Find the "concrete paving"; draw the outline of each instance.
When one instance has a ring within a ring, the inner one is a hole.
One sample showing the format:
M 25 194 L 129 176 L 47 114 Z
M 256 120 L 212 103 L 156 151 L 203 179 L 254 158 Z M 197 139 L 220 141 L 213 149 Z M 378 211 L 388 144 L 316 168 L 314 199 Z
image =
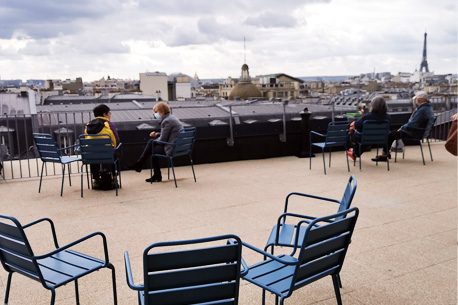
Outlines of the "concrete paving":
M 341 290 L 343 304 L 457 304 L 457 158 L 447 153 L 441 141 L 432 144 L 434 163 L 426 152 L 427 165 L 422 165 L 419 147 L 407 147 L 406 158 L 391 163 L 391 170 L 387 171 L 384 162 L 377 166 L 369 159 L 375 155 L 375 151 L 364 154 L 362 171 L 352 165 L 349 174 L 343 152 L 333 153 L 332 166 L 324 176 L 321 155 L 313 158 L 311 171 L 308 158 L 290 157 L 199 165 L 195 166 L 197 183 L 193 181 L 190 167 L 177 167 L 178 189 L 174 187 L 173 180 L 150 184 L 144 182 L 149 172 L 126 171 L 122 173 L 122 188 L 116 197 L 114 191 L 85 190 L 84 198 L 80 197 L 80 176 L 73 173 L 72 186 L 66 181 L 63 198 L 60 194 L 60 179 L 59 175 L 43 179 L 42 192 L 38 194 L 38 178 L 0 180 L 0 213 L 14 216 L 23 224 L 47 216 L 54 221 L 59 239 L 62 245 L 95 231 L 100 231 L 107 235 L 110 261 L 115 265 L 117 274 L 118 304 L 137 304 L 137 294 L 126 286 L 123 251 L 129 251 L 136 283 L 142 283 L 142 251 L 153 242 L 196 238 L 231 233 L 262 249 L 278 216 L 282 213 L 285 196 L 294 191 L 340 199 L 350 175 L 356 175 L 358 186 L 353 204 L 360 209 L 360 215 L 341 275 L 343 286 Z M 79 280 L 81 304 L 112 304 L 111 279 L 109 270 L 103 270 Z M 50 293 L 38 283 L 18 275 L 14 275 L 9 304 L 49 304 Z M 326 278 L 296 291 L 285 304 L 336 304 L 331 278 Z M 309 215 L 320 216 L 334 213 L 338 207 L 331 203 L 303 200 L 295 202 L 297 211 Z M 52 249 L 49 230 L 44 225 L 27 231 L 36 254 L 44 254 Z M 240 304 L 261 304 L 261 289 L 242 280 L 240 294 Z M 57 289 L 56 304 L 74 304 L 74 285 L 68 285 Z M 85 244 L 77 249 L 94 254 L 101 254 L 98 242 Z M 0 270 L 0 299 L 4 297 L 7 273 Z M 244 256 L 249 264 L 261 259 L 244 249 Z M 274 296 L 268 295 L 268 304 L 274 304 Z

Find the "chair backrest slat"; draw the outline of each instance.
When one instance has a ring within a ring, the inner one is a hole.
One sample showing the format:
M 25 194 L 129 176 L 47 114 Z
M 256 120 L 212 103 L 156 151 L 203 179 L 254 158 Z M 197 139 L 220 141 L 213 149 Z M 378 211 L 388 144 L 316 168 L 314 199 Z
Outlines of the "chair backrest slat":
M 349 132 L 349 124 L 346 122 L 329 122 L 325 142 L 326 142 L 326 146 L 346 146 L 347 144 Z
M 348 182 L 339 206 L 338 212 L 341 212 L 350 208 L 353 199 L 357 188 L 357 181 L 354 175 L 351 175 Z
M 432 129 L 435 124 L 437 117 L 438 116 L 434 116 L 430 118 L 424 132 L 423 138 L 429 138 L 430 134 Z
M 148 300 L 148 304 L 175 305 L 184 304 L 198 304 L 202 303 L 209 304 L 222 304 L 218 301 L 224 300 L 226 304 L 236 304 L 233 297 L 237 288 L 234 282 L 230 282 L 228 283 L 221 283 L 217 285 L 209 285 L 198 287 L 192 287 L 188 289 L 171 291 L 163 290 L 156 292 L 150 292 L 147 296 Z M 210 303 L 216 300 L 219 302 Z
M 185 286 L 202 285 L 220 282 L 231 281 L 235 279 L 237 272 L 237 264 L 231 263 L 219 265 L 203 268 L 199 268 L 185 269 L 171 272 L 151 273 L 148 277 L 148 290 L 158 290 L 182 287 Z
M 161 304 L 166 305 L 189 304 L 237 304 L 240 277 L 241 259 L 241 241 L 236 235 L 226 235 L 188 241 L 169 242 L 154 244 L 147 248 L 144 253 L 144 268 L 145 304 Z M 156 253 L 159 247 L 180 247 L 178 251 L 162 252 Z M 183 250 L 182 246 L 195 243 L 198 247 Z M 228 239 L 235 240 L 235 243 L 227 243 Z M 203 244 L 207 247 L 199 247 Z
M 114 150 L 111 140 L 110 136 L 106 134 L 99 134 L 95 135 L 82 135 L 79 137 L 80 147 L 81 156 L 83 164 L 110 164 L 115 161 Z
M 196 129 L 195 127 L 186 127 L 188 128 L 183 128 L 178 132 L 177 137 L 175 142 L 175 146 L 173 155 L 176 156 L 184 155 L 189 154 L 192 152 L 195 141 Z
M 16 219 L 8 216 L 0 215 L 3 220 L 0 223 L 0 257 L 3 267 L 8 271 L 15 271 L 36 279 L 40 277 L 40 272 L 36 263 L 33 258 L 33 253 L 31 249 L 22 227 Z
M 61 154 L 58 148 L 58 144 L 53 138 L 51 134 L 44 134 L 34 133 L 33 135 L 36 147 L 40 157 L 43 162 L 52 162 L 59 163 L 60 161 Z
M 355 226 L 358 215 L 358 208 L 352 208 L 330 216 L 315 219 L 305 228 L 305 233 L 298 259 L 298 263 L 296 269 L 291 285 L 291 291 L 301 287 L 325 276 L 338 273 L 342 267 L 347 249 L 351 241 L 351 237 Z
M 361 138 L 360 143 L 362 145 L 373 145 L 377 144 L 380 145 L 386 145 L 387 140 L 389 131 L 389 122 L 387 121 L 380 122 L 368 120 L 363 123 L 363 129 Z
M 238 246 L 232 245 L 223 245 L 225 246 L 211 247 L 213 248 L 191 250 L 154 254 L 150 254 L 147 259 L 148 271 L 158 271 L 170 269 L 188 268 L 197 266 L 217 264 L 237 260 L 237 252 Z

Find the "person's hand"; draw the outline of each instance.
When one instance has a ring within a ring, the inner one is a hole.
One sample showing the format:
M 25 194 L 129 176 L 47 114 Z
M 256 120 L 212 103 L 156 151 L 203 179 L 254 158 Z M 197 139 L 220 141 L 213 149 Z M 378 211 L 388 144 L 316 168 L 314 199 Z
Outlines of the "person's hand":
M 456 114 L 454 114 L 451 118 L 452 120 L 457 121 L 458 119 L 458 113 Z
M 152 137 L 156 138 L 158 136 L 156 132 L 154 131 L 150 133 L 150 137 Z

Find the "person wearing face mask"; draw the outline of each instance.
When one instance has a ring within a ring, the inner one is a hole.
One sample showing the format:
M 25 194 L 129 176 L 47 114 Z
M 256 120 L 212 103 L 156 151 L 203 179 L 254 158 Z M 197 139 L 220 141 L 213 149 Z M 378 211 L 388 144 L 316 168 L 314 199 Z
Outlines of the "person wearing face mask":
M 172 114 L 168 105 L 164 102 L 160 102 L 154 106 L 153 110 L 154 112 L 154 117 L 160 121 L 161 129 L 160 133 L 153 132 L 149 133 L 151 138 L 147 143 L 141 155 L 137 160 L 130 168 L 138 172 L 141 172 L 144 162 L 152 155 L 152 142 L 156 140 L 166 142 L 175 143 L 178 132 L 183 126 L 182 122 Z M 162 181 L 159 160 L 156 156 L 153 159 L 153 167 L 154 173 L 153 177 L 145 180 L 147 182 L 158 182 Z M 154 144 L 155 154 L 165 154 L 169 155 L 173 154 L 174 149 L 174 145 Z

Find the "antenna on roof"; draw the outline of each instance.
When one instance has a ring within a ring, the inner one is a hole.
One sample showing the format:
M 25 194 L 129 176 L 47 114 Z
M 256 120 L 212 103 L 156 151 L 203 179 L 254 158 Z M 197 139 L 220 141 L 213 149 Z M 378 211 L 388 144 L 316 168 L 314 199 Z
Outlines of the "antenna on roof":
M 246 64 L 246 40 L 244 35 L 244 64 Z

